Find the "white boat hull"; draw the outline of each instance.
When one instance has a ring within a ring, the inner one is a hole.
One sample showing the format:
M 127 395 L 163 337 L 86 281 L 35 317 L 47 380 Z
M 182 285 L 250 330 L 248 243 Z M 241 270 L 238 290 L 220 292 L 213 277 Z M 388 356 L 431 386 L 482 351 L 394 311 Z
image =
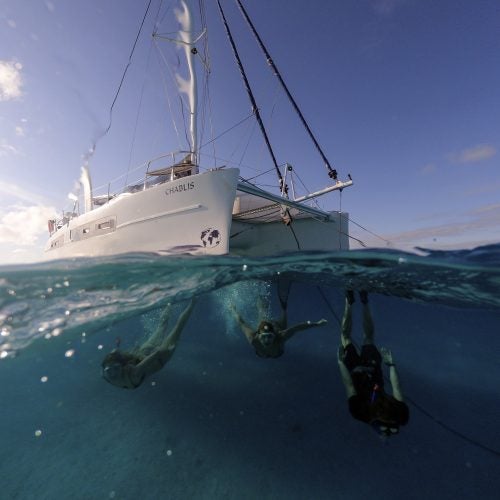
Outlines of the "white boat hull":
M 234 168 L 228 168 L 185 177 L 132 193 L 122 193 L 105 204 L 79 216 L 75 217 L 51 234 L 45 249 L 45 258 L 50 259 L 104 256 L 132 252 L 153 252 L 186 253 L 198 255 L 220 255 L 229 253 L 231 218 L 239 170 Z
M 253 222 L 243 221 L 232 219 L 230 251 L 232 254 L 251 257 L 301 251 L 336 251 L 349 249 L 348 222 L 348 213 L 332 212 L 328 221 L 321 221 L 308 216 L 295 216 L 290 227 L 279 220 L 268 222 Z

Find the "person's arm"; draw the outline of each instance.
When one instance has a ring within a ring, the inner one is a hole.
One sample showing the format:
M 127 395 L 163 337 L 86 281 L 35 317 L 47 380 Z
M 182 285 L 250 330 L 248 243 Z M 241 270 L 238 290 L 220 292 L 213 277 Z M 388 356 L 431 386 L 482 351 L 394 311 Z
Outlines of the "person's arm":
M 353 383 L 352 378 L 346 366 L 343 361 L 342 357 L 344 350 L 342 346 L 339 346 L 338 353 L 338 364 L 341 377 L 343 383 L 346 391 L 347 399 L 357 395 L 357 393 Z
M 392 353 L 389 349 L 381 348 L 381 352 L 382 358 L 384 362 L 389 368 L 389 376 L 393 394 L 393 397 L 400 402 L 404 402 L 403 395 L 400 383 L 399 378 L 393 358 Z
M 180 315 L 176 324 L 173 329 L 159 346 L 159 350 L 166 350 L 171 351 L 173 345 L 175 349 L 175 345 L 185 325 L 189 318 L 195 304 L 196 300 L 195 298 L 192 298 L 188 305 Z
M 160 370 L 167 363 L 174 353 L 178 339 L 194 307 L 195 299 L 191 299 L 189 304 L 179 317 L 177 323 L 172 331 L 158 347 L 158 348 L 144 359 L 137 365 L 133 368 L 133 375 L 134 379 L 141 379 L 150 375 Z M 167 325 L 167 320 L 163 315 L 162 320 L 163 326 Z
M 295 325 L 287 329 L 280 332 L 280 336 L 281 335 L 285 341 L 289 340 L 294 334 L 300 331 L 315 327 L 320 326 L 327 324 L 327 320 L 321 319 L 320 321 L 314 322 L 309 321 Z
M 243 319 L 239 314 L 233 305 L 231 303 L 230 309 L 236 322 L 237 322 L 240 328 L 243 332 L 249 343 L 251 344 L 254 339 L 254 331 L 251 327 L 247 325 Z

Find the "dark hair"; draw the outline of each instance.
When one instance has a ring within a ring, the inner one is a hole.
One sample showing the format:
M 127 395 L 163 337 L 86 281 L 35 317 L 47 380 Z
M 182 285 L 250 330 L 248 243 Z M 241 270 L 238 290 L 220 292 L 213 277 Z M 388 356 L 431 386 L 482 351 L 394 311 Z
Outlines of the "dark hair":
M 143 358 L 137 355 L 115 349 L 106 355 L 102 362 L 102 367 L 112 364 L 120 364 L 123 366 L 130 364 L 136 365 L 140 363 Z
M 265 331 L 268 331 L 274 333 L 276 333 L 273 323 L 268 321 L 261 321 L 259 324 L 257 332 Z M 266 329 L 265 327 L 267 326 L 268 328 Z
M 398 412 L 393 403 L 394 399 L 393 397 L 388 395 L 384 392 L 378 392 L 375 400 L 369 407 L 370 417 L 370 421 L 379 421 L 384 423 L 400 425 L 399 424 Z

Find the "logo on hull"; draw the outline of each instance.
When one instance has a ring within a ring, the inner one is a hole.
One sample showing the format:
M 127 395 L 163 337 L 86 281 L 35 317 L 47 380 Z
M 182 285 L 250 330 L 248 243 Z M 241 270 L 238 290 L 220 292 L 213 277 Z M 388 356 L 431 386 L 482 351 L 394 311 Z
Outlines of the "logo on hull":
M 211 228 L 207 228 L 201 232 L 200 238 L 204 248 L 211 248 L 215 247 L 221 243 L 221 235 L 218 229 Z

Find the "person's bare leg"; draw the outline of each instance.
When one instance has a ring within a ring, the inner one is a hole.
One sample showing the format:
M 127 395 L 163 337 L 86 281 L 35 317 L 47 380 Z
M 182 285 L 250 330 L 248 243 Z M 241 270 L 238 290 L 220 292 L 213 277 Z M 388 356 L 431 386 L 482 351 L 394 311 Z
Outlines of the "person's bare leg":
M 168 335 L 160 347 L 161 348 L 174 348 L 177 342 L 186 323 L 187 322 L 195 304 L 195 300 L 196 299 L 192 298 L 188 305 L 180 315 L 176 324 L 172 331 Z
M 354 297 L 352 291 L 347 291 L 346 294 L 345 307 L 341 325 L 341 343 L 344 348 L 352 342 L 351 338 L 352 328 L 352 304 L 354 301 Z
M 364 332 L 363 343 L 364 345 L 369 344 L 374 344 L 374 325 L 369 306 L 367 301 L 363 305 L 363 328 Z
M 285 330 L 287 327 L 287 306 L 291 285 L 291 281 L 284 279 L 278 280 L 277 289 L 278 297 L 280 304 L 281 312 L 281 316 L 279 320 L 281 330 Z
M 172 310 L 172 306 L 169 302 L 165 307 L 160 316 L 157 328 L 150 338 L 143 343 L 140 348 L 141 351 L 149 353 L 150 349 L 156 349 L 164 340 L 167 333 L 168 325 Z

